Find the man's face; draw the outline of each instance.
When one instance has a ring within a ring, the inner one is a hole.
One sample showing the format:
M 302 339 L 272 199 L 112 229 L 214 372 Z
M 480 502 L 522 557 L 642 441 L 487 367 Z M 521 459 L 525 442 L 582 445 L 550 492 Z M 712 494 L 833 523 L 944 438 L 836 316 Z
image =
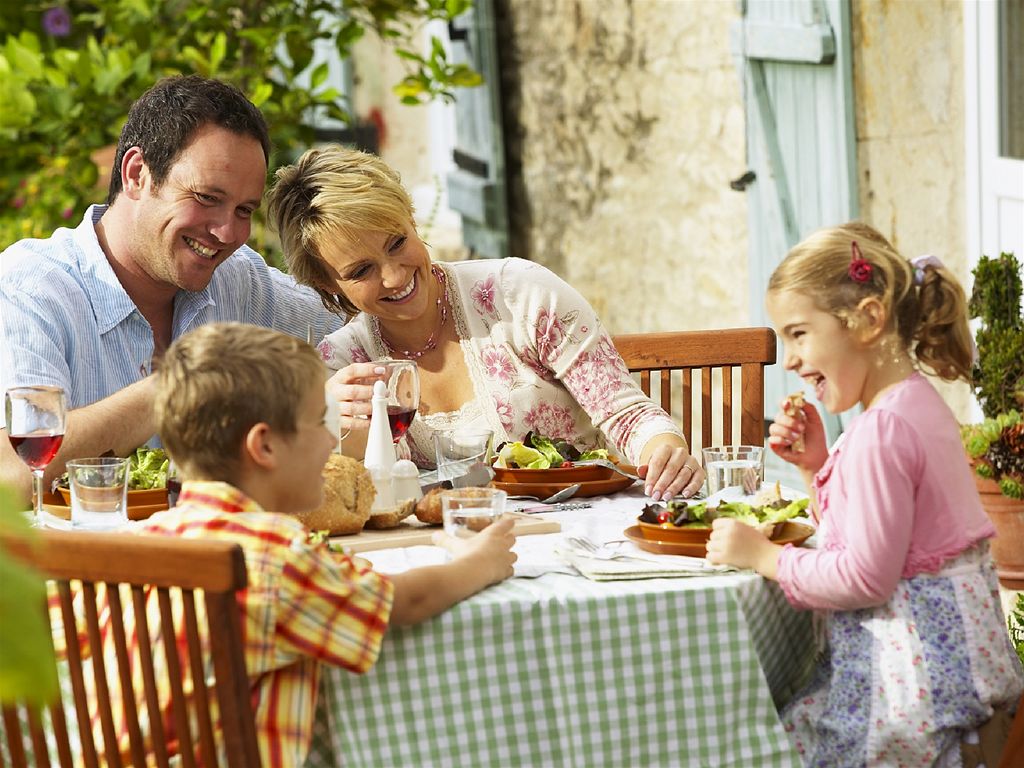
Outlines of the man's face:
M 134 235 L 138 241 L 134 245 L 135 265 L 155 281 L 191 291 L 200 291 L 207 286 L 216 268 L 247 240 L 251 227 L 251 216 L 261 201 L 267 169 L 261 145 L 257 139 L 208 124 L 199 129 L 177 159 L 161 185 L 155 189 L 147 168 L 143 168 L 137 198 L 139 204 Z

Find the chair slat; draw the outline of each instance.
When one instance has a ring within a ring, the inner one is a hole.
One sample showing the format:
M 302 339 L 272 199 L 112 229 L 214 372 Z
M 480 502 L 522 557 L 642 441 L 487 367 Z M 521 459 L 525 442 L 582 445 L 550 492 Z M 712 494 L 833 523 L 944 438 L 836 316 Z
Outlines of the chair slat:
M 139 722 L 134 693 L 134 686 L 124 623 L 124 617 L 118 584 L 106 584 L 106 594 L 109 605 L 110 625 L 116 654 L 121 697 L 124 708 L 129 737 L 129 744 L 133 765 L 144 765 L 146 752 Z
M 40 710 L 34 706 L 26 707 L 30 737 L 34 755 L 36 759 L 37 768 L 50 768 L 49 751 L 45 738 L 40 715 Z
M 155 676 L 151 636 L 148 616 L 145 606 L 145 591 L 141 586 L 132 585 L 132 601 L 136 625 L 136 631 L 141 669 L 143 677 L 144 693 L 149 720 L 150 740 L 155 759 L 159 768 L 169 768 L 169 760 L 163 724 L 163 714 L 160 708 Z
M 206 684 L 206 677 L 201 652 L 202 644 L 199 636 L 194 594 L 193 590 L 183 590 L 181 597 L 184 607 L 185 632 L 189 654 L 189 660 L 193 685 L 193 694 L 198 716 L 200 747 L 203 765 L 217 766 L 218 762 L 211 724 L 211 716 Z
M 89 713 L 88 702 L 85 691 L 83 665 L 77 623 L 73 606 L 73 597 L 70 582 L 63 580 L 57 583 L 62 621 L 64 629 L 66 654 L 68 659 L 68 667 L 71 680 L 79 738 L 85 763 L 88 768 L 98 768 L 98 760 Z
M 182 668 L 178 653 L 176 630 L 168 588 L 160 588 L 157 592 L 161 623 L 161 633 L 167 671 L 171 688 L 175 735 L 179 748 L 179 756 L 185 768 L 194 768 L 195 764 L 191 733 L 182 676 Z
M 722 384 L 722 414 L 721 418 L 722 428 L 722 440 L 723 444 L 734 444 L 736 436 L 733 431 L 733 366 L 726 365 L 720 368 Z
M 92 583 L 86 582 L 82 588 L 84 599 L 86 626 L 90 651 L 90 658 L 93 670 L 94 694 L 97 704 L 104 742 L 104 753 L 108 765 L 121 768 L 121 757 L 118 745 L 111 707 L 111 702 L 106 673 L 106 663 L 102 650 L 103 646 L 100 627 L 97 589 Z
M 22 768 L 27 765 L 26 755 L 24 745 L 24 738 L 16 707 L 5 704 L 2 708 L 2 715 L 9 753 L 14 768 Z

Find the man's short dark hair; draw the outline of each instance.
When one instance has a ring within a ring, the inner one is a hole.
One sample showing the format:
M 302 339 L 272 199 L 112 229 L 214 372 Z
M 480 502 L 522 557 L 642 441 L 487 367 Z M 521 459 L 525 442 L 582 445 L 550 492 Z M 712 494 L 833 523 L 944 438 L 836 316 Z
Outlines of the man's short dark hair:
M 258 140 L 269 165 L 270 143 L 268 128 L 262 114 L 238 88 L 227 83 L 194 75 L 169 77 L 160 81 L 142 95 L 133 105 L 120 135 L 112 171 L 107 203 L 112 204 L 122 189 L 121 166 L 126 150 L 138 146 L 157 187 L 162 184 L 179 155 L 200 128 L 210 124 L 224 128 L 242 136 L 249 136 Z

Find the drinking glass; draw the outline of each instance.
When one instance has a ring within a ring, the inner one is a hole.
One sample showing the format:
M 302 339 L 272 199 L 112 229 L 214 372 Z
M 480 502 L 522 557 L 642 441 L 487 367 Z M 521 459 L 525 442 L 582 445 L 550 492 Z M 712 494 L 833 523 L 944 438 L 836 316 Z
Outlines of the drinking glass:
M 452 429 L 434 431 L 433 436 L 438 480 L 450 480 L 464 476 L 475 463 L 480 462 L 490 465 L 493 432 L 489 430 Z
M 764 481 L 764 446 L 730 446 L 708 447 L 703 449 L 704 465 L 707 477 L 708 497 L 728 487 L 739 487 L 745 495 L 757 493 Z
M 418 409 L 419 401 L 419 381 L 417 364 L 411 360 L 384 359 L 373 361 L 373 365 L 384 368 L 383 380 L 387 387 L 388 404 L 387 409 L 390 429 L 394 444 L 398 444 L 405 435 Z
M 41 526 L 44 471 L 59 449 L 65 432 L 66 416 L 66 400 L 63 388 L 51 386 L 26 386 L 9 389 L 5 394 L 5 411 L 6 427 L 10 441 L 16 453 L 31 470 L 33 477 L 34 514 L 32 525 Z
M 75 459 L 67 463 L 71 501 L 71 520 L 73 528 L 101 531 L 119 527 L 127 523 L 127 504 L 128 458 L 100 457 Z
M 471 487 L 444 491 L 440 495 L 444 529 L 447 534 L 456 538 L 467 538 L 482 530 L 501 517 L 504 512 L 507 495 L 505 491 L 487 487 Z

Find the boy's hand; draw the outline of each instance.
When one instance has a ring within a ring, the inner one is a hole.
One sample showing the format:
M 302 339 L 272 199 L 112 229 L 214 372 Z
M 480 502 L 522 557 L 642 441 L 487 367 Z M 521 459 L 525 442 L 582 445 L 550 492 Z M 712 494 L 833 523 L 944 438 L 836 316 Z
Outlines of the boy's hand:
M 515 521 L 512 516 L 504 516 L 479 533 L 464 539 L 451 537 L 443 532 L 437 532 L 432 536 L 435 544 L 451 552 L 455 561 L 474 561 L 474 570 L 486 576 L 488 585 L 500 582 L 513 575 L 513 565 L 518 556 L 511 549 L 517 539 L 513 531 Z
M 806 403 L 799 409 L 793 407 L 788 398 L 781 402 L 781 410 L 775 415 L 774 420 L 769 429 L 768 443 L 772 450 L 784 460 L 813 474 L 821 468 L 828 456 L 828 452 L 824 427 L 817 409 L 811 403 Z M 793 450 L 793 445 L 803 436 L 804 450 L 800 451 Z

